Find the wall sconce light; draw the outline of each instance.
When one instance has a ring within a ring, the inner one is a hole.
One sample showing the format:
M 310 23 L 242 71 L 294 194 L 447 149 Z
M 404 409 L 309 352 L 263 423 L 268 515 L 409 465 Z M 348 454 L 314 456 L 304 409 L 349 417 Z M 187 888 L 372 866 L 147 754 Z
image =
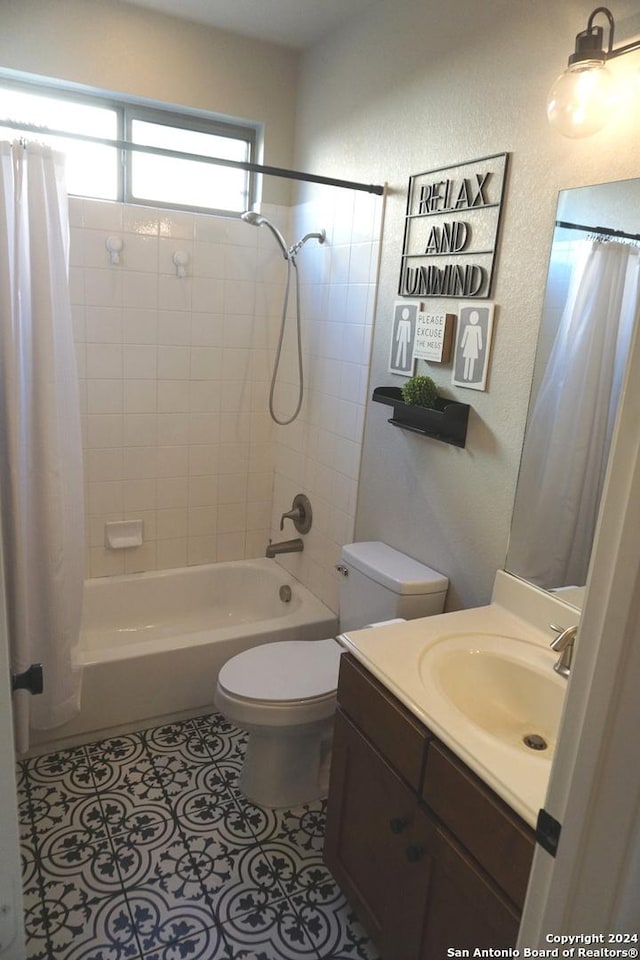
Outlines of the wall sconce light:
M 617 106 L 618 98 L 615 79 L 606 66 L 606 61 L 640 48 L 640 39 L 613 49 L 615 24 L 613 16 L 608 8 L 602 6 L 596 8 L 589 17 L 586 30 L 577 34 L 574 53 L 569 57 L 567 69 L 558 77 L 548 96 L 547 113 L 549 123 L 563 135 L 572 138 L 588 137 L 603 128 Z M 609 30 L 607 48 L 604 47 L 604 27 L 594 25 L 594 20 L 599 13 L 607 19 Z
M 117 236 L 109 236 L 105 241 L 105 246 L 109 255 L 109 260 L 112 265 L 120 265 L 120 254 L 123 248 L 123 240 Z
M 178 250 L 173 255 L 173 262 L 176 268 L 176 276 L 181 279 L 186 276 L 186 269 L 189 262 L 189 255 L 186 251 Z

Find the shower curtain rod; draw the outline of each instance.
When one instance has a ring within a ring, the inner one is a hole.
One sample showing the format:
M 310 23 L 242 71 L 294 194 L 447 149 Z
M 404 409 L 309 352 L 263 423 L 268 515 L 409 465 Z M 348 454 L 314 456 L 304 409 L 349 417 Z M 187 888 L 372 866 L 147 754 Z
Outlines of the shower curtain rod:
M 244 161 L 236 161 L 144 145 L 135 144 L 129 141 L 95 137 L 31 124 L 19 123 L 9 120 L 0 120 L 0 126 L 8 127 L 12 129 L 45 135 L 57 136 L 134 152 L 140 152 L 160 156 L 206 163 L 244 170 L 253 173 L 350 189 L 380 195 L 384 194 L 384 185 L 370 184 L 322 176 Z
M 640 234 L 632 234 L 619 230 L 603 227 L 596 227 L 556 220 L 555 225 L 563 228 L 572 229 L 599 234 L 604 236 L 617 237 L 633 240 L 640 241 Z

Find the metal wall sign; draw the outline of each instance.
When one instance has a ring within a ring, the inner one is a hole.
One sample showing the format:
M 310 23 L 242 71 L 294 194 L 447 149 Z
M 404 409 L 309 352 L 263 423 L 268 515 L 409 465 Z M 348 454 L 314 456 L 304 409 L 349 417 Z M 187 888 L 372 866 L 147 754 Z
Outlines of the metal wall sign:
M 496 251 L 509 154 L 503 153 L 411 176 L 409 182 L 399 293 L 403 297 L 474 298 L 486 299 L 491 295 Z

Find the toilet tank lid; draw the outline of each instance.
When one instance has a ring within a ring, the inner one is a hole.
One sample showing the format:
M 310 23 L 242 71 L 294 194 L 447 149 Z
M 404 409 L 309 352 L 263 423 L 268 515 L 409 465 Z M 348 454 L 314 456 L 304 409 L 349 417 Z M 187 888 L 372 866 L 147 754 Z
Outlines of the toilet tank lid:
M 342 560 L 381 585 L 399 594 L 408 595 L 434 594 L 446 591 L 448 587 L 448 578 L 438 573 L 429 567 L 382 542 L 370 541 L 343 545 L 342 550 Z

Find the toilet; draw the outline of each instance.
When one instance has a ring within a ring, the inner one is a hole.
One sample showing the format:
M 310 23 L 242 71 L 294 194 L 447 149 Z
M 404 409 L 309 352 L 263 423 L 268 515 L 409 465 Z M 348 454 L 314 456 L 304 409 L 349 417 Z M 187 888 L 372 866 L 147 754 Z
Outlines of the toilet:
M 317 641 L 282 641 L 263 644 L 232 657 L 220 670 L 214 701 L 217 708 L 224 716 L 250 735 L 239 782 L 240 792 L 259 806 L 271 808 L 299 805 L 326 796 L 341 647 L 336 640 L 330 638 Z M 381 542 L 346 544 L 341 551 L 339 602 L 340 627 L 343 632 L 378 624 L 393 619 L 410 619 L 437 614 L 443 611 L 449 580 L 428 567 Z

